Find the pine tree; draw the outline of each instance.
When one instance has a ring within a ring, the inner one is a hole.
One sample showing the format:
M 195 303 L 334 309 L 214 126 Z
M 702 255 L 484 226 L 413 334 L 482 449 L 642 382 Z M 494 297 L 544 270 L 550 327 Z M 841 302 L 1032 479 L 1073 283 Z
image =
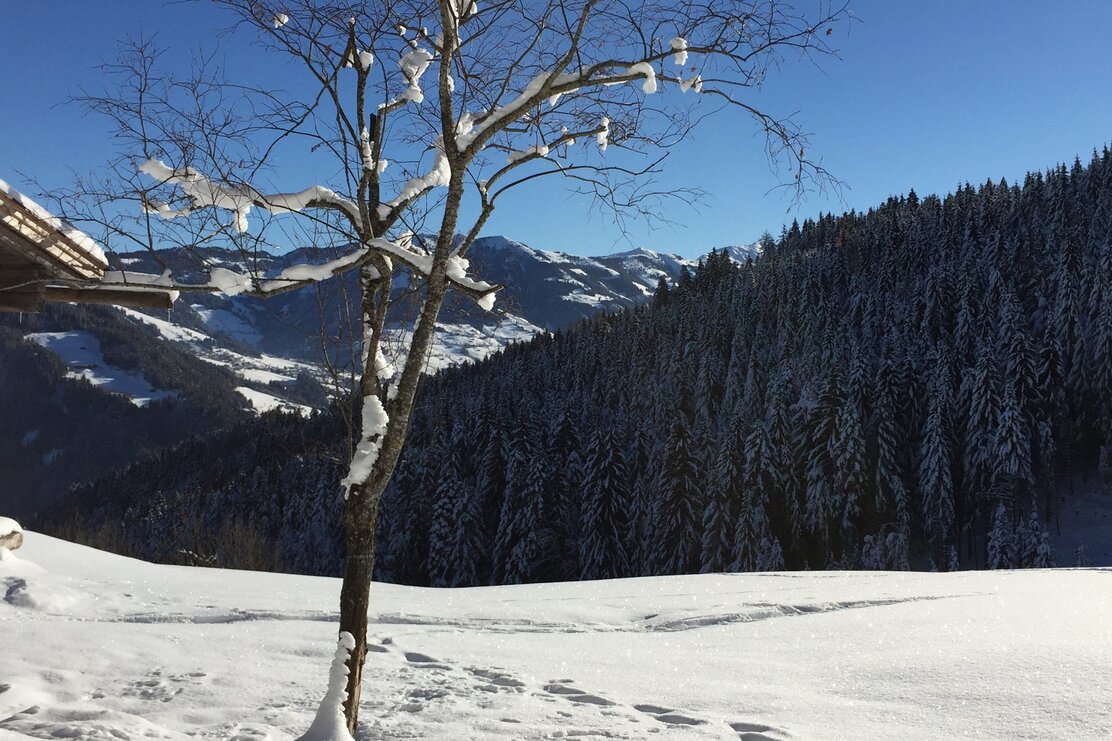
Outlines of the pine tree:
M 1014 528 L 1003 502 L 997 505 L 988 539 L 988 560 L 987 567 L 991 569 L 1008 569 L 1016 567 L 1016 549 L 1014 539 Z
M 937 549 L 951 536 L 955 514 L 951 474 L 949 445 L 946 434 L 946 387 L 936 370 L 929 397 L 929 408 L 920 448 L 919 483 L 924 529 L 927 540 Z
M 599 579 L 619 577 L 628 571 L 628 559 L 624 549 L 625 536 L 628 526 L 628 513 L 622 508 L 628 497 L 628 474 L 622 448 L 609 430 L 597 430 L 592 436 L 586 455 L 582 515 L 583 533 L 580 555 L 581 579 Z
M 742 494 L 743 480 L 742 460 L 744 452 L 739 441 L 743 431 L 735 428 L 724 435 L 720 443 L 706 491 L 706 505 L 703 515 L 700 572 L 705 573 L 718 573 L 726 570 L 732 561 L 735 513 Z
M 699 498 L 697 462 L 689 447 L 689 433 L 684 413 L 675 412 L 668 437 L 658 485 L 659 505 L 656 513 L 655 542 L 655 569 L 657 574 L 676 574 L 693 573 L 698 570 L 701 539 L 701 513 L 696 511 Z

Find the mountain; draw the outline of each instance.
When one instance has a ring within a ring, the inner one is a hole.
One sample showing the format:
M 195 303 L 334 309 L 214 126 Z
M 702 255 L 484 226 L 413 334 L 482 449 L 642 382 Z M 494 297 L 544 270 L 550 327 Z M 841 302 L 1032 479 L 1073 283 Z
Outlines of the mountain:
M 696 261 L 642 249 L 591 258 L 533 248 L 505 237 L 496 236 L 477 239 L 468 255 L 475 273 L 488 281 L 504 285 L 493 314 L 481 311 L 459 296 L 449 300 L 442 312 L 438 345 L 430 367 L 437 369 L 456 362 L 480 359 L 511 342 L 529 338 L 540 331 L 564 329 L 587 317 L 634 306 L 650 296 L 661 278 L 674 282 L 684 267 L 694 268 Z M 159 318 L 211 339 L 220 347 L 232 340 L 231 350 L 242 350 L 244 346 L 275 357 L 320 365 L 323 342 L 344 363 L 351 351 L 342 338 L 352 336 L 343 318 L 356 313 L 357 292 L 353 274 L 344 279 L 319 285 L 318 290 L 301 290 L 266 299 L 187 293 L 167 316 Z M 157 273 L 168 267 L 185 282 L 204 280 L 196 266 L 198 256 L 210 266 L 272 275 L 293 264 L 322 262 L 337 256 L 326 250 L 299 250 L 279 255 L 259 253 L 248 256 L 213 248 L 197 253 L 170 251 L 116 255 L 111 258 L 119 269 Z M 407 282 L 403 275 L 394 284 L 399 296 L 407 289 Z

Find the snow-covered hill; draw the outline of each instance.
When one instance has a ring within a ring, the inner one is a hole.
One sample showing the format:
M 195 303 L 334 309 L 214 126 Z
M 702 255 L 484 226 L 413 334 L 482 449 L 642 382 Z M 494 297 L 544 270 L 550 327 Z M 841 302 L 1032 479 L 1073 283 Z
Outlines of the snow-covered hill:
M 684 266 L 694 267 L 695 261 L 642 249 L 590 257 L 537 249 L 505 237 L 495 236 L 477 240 L 468 255 L 475 272 L 486 280 L 503 285 L 494 315 L 479 311 L 466 300 L 449 301 L 442 313 L 438 345 L 431 362 L 432 370 L 454 362 L 479 359 L 513 341 L 525 339 L 542 330 L 559 330 L 596 313 L 632 306 L 650 297 L 660 279 L 675 280 Z M 315 364 L 320 362 L 321 306 L 315 291 L 298 291 L 264 301 L 241 297 L 194 295 L 164 317 L 168 322 L 199 332 L 219 343 L 227 339 L 273 356 Z M 206 250 L 204 256 L 210 266 L 270 274 L 296 263 L 326 260 L 335 256 L 325 251 L 299 251 L 282 255 L 259 254 L 246 264 L 241 255 L 220 250 Z M 196 276 L 195 258 L 165 251 L 156 258 L 143 252 L 112 257 L 119 267 L 139 271 L 160 272 L 160 260 L 188 280 Z M 321 296 L 325 333 L 338 338 L 345 335 L 337 323 L 343 312 L 338 310 L 344 299 L 355 301 L 357 293 L 351 284 L 345 296 L 333 286 L 324 285 Z M 730 255 L 741 261 L 753 254 L 754 247 L 730 247 Z
M 440 591 L 375 584 L 364 706 L 365 738 L 416 739 L 797 739 L 1104 738 L 1112 728 L 1112 631 L 1112 570 L 1090 569 L 1011 572 L 908 573 L 832 572 L 692 576 Z M 336 638 L 338 580 L 149 565 L 28 532 L 24 549 L 0 559 L 0 738 L 288 740 L 307 729 L 324 690 Z

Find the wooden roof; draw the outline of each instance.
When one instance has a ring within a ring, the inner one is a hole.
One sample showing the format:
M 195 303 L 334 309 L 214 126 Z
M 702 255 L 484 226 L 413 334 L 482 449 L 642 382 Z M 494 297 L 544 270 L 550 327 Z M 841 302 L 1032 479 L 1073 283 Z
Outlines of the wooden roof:
M 166 289 L 126 290 L 97 287 L 96 283 L 103 279 L 109 267 L 103 251 L 90 237 L 56 217 L 0 180 L 0 311 L 40 311 L 46 301 L 59 301 L 167 308 L 172 304 L 172 296 Z

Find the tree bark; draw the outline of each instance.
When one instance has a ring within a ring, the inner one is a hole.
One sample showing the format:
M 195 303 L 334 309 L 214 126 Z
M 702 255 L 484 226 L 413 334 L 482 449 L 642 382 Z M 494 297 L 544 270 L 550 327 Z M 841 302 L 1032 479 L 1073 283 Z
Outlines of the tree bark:
M 362 676 L 367 650 L 367 632 L 370 590 L 374 570 L 377 512 L 382 492 L 373 492 L 360 487 L 349 495 L 344 509 L 346 553 L 340 603 L 340 631 L 349 633 L 355 638 L 355 645 L 348 659 L 347 697 L 344 708 L 349 733 L 355 734 L 358 718 Z

